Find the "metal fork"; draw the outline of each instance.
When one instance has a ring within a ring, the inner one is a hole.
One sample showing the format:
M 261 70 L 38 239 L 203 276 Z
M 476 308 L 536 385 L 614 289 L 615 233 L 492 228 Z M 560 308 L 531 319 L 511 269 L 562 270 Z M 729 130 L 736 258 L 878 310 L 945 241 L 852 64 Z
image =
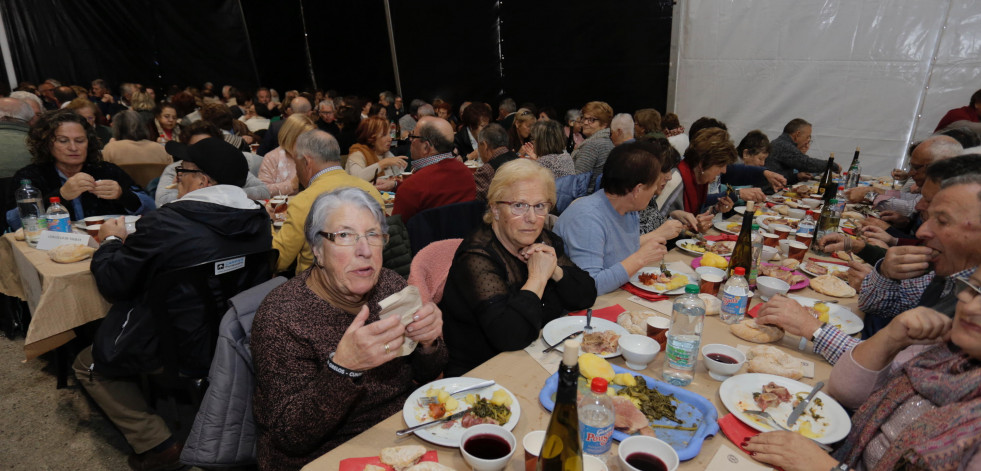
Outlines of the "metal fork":
M 790 432 L 797 433 L 797 432 L 782 425 L 768 413 L 764 411 L 744 410 L 743 412 L 747 414 L 756 416 L 761 418 L 765 420 L 769 423 L 774 425 L 781 430 Z M 818 442 L 816 440 L 808 438 L 811 440 L 824 450 L 828 452 L 834 451 L 831 447 Z
M 479 389 L 482 389 L 496 384 L 495 380 L 488 380 L 448 393 L 452 396 L 461 393 Z M 439 403 L 438 398 L 433 396 L 422 396 L 417 401 L 420 407 L 427 407 L 431 404 Z

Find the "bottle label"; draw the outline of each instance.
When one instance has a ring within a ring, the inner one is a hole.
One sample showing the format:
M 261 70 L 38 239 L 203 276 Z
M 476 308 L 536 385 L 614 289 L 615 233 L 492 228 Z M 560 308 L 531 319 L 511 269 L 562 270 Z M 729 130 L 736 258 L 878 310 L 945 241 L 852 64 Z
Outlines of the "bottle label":
M 670 368 L 681 370 L 694 370 L 697 358 L 698 346 L 700 342 L 697 340 L 692 341 L 672 338 L 668 342 L 666 346 L 666 359 Z
M 739 295 L 730 290 L 725 290 L 721 302 L 721 311 L 730 315 L 739 316 L 745 315 L 749 297 L 745 295 Z
M 585 453 L 596 455 L 606 453 L 612 447 L 612 436 L 614 425 L 611 424 L 605 427 L 596 427 L 588 425 L 580 421 L 580 432 L 582 437 L 583 451 Z
M 62 217 L 55 217 L 49 215 L 47 222 L 47 230 L 67 233 L 71 232 L 69 217 L 66 215 Z

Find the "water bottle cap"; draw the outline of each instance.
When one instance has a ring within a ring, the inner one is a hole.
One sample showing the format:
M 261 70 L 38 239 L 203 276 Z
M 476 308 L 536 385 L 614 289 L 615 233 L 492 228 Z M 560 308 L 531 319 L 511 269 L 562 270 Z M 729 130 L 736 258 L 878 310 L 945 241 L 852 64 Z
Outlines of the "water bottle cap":
M 833 205 L 837 203 L 837 199 L 831 199 L 829 202 L 829 204 Z
M 757 231 L 760 227 L 759 224 L 758 224 L 754 222 L 752 225 L 752 229 L 753 231 Z
M 685 288 L 685 293 L 688 294 L 697 294 L 700 292 L 699 287 L 698 285 L 694 284 L 687 284 Z
M 599 394 L 606 394 L 608 386 L 608 382 L 606 379 L 598 377 L 592 378 L 591 387 L 592 392 Z
M 60 198 L 58 197 L 50 197 L 49 200 L 50 203 L 60 203 Z
M 736 267 L 735 269 L 734 267 L 733 273 L 737 276 L 745 276 L 745 271 L 744 267 Z
M 840 190 L 843 190 L 844 188 L 843 184 L 842 186 L 838 186 L 839 191 Z
M 31 183 L 32 182 L 28 179 L 22 179 L 20 182 L 21 185 L 30 185 Z

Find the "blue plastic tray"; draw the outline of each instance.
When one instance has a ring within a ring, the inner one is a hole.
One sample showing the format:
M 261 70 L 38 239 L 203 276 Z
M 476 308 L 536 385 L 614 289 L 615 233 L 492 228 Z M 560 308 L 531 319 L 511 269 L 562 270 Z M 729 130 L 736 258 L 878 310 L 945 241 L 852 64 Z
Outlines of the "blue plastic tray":
M 676 451 L 682 461 L 693 459 L 700 452 L 704 439 L 719 432 L 717 409 L 709 400 L 698 394 L 616 365 L 612 365 L 615 372 L 642 376 L 646 381 L 647 387 L 654 389 L 666 395 L 673 395 L 679 401 L 676 416 L 683 421 L 685 426 L 692 426 L 697 423 L 699 427 L 694 432 L 659 428 L 653 429 L 658 438 L 670 444 Z M 539 395 L 540 402 L 550 413 L 554 408 L 554 395 L 557 389 L 558 375 L 557 372 L 547 379 Z M 631 435 L 615 430 L 612 437 L 616 440 L 622 441 Z M 653 422 L 658 424 L 677 425 L 666 419 Z

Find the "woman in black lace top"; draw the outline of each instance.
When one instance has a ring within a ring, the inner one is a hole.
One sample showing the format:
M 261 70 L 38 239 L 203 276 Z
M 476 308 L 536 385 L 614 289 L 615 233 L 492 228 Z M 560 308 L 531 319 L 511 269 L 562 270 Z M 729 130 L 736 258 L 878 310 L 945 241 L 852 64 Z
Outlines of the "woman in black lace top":
M 501 352 L 522 349 L 534 341 L 545 324 L 571 310 L 578 310 L 592 306 L 596 297 L 595 283 L 589 275 L 574 264 L 565 254 L 561 237 L 543 228 L 545 218 L 556 201 L 554 180 L 550 171 L 528 159 L 518 159 L 503 165 L 496 172 L 488 190 L 488 210 L 484 217 L 484 224 L 462 242 L 454 257 L 440 305 L 444 322 L 443 330 L 450 357 L 445 371 L 447 376 L 461 375 Z

